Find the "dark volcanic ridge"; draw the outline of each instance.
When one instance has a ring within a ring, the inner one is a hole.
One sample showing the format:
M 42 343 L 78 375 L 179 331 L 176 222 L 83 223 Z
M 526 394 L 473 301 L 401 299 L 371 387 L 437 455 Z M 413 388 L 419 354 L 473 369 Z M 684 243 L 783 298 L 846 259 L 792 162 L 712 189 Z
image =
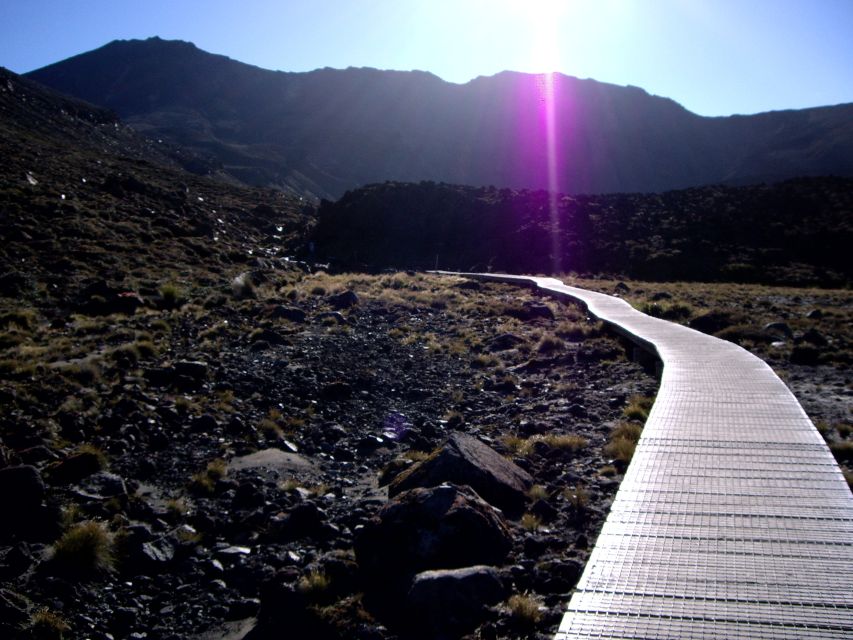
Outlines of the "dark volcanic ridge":
M 801 178 L 777 184 L 742 187 L 711 186 L 656 194 L 618 194 L 591 196 L 550 195 L 544 191 L 481 188 L 423 182 L 418 184 L 382 183 L 349 192 L 335 202 L 323 201 L 311 236 L 318 256 L 343 269 L 438 269 L 475 272 L 617 274 L 630 278 L 669 281 L 712 281 L 834 286 L 847 286 L 853 278 L 853 264 L 848 257 L 853 241 L 853 178 Z
M 807 175 L 853 175 L 853 104 L 721 118 L 698 117 L 671 100 L 650 95 L 635 87 L 623 87 L 556 74 L 550 89 L 540 76 L 507 72 L 456 86 L 424 72 L 400 72 L 369 69 L 322 69 L 306 73 L 273 72 L 205 52 L 188 43 L 156 39 L 119 41 L 27 74 L 45 85 L 113 110 L 143 134 L 179 144 L 204 158 L 214 157 L 231 177 L 252 184 L 275 187 L 317 197 L 338 197 L 350 188 L 385 180 L 408 182 L 426 180 L 481 186 L 542 189 L 548 186 L 544 101 L 554 96 L 558 191 L 567 193 L 650 192 L 717 183 L 740 184 L 780 180 Z

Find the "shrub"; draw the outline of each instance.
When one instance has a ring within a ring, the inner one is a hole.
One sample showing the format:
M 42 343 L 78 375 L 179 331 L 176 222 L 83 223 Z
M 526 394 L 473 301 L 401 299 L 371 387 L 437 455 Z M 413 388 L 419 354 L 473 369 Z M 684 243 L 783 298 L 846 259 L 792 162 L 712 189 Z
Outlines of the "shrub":
M 208 463 L 204 471 L 194 474 L 191 479 L 190 488 L 199 493 L 213 493 L 217 481 L 224 477 L 227 473 L 227 463 L 221 459 L 216 459 Z
M 611 441 L 604 447 L 604 451 L 607 456 L 623 463 L 628 464 L 632 458 L 636 447 L 636 442 L 623 438 L 619 438 Z
M 477 369 L 483 369 L 497 366 L 501 363 L 495 356 L 483 354 L 478 354 L 471 362 L 471 367 Z
M 543 486 L 538 484 L 532 486 L 528 491 L 528 497 L 532 500 L 547 500 L 549 496 L 547 489 Z
M 559 337 L 546 335 L 541 338 L 541 339 L 537 345 L 536 349 L 538 353 L 542 354 L 549 353 L 563 349 L 566 345 Z
M 541 525 L 542 521 L 540 517 L 534 514 L 530 513 L 525 513 L 521 518 L 520 523 L 521 527 L 529 531 L 534 531 L 538 529 Z
M 554 449 L 568 450 L 576 452 L 586 447 L 588 442 L 584 437 L 573 434 L 547 434 L 534 436 L 529 440 L 542 442 Z
M 648 418 L 648 415 L 653 403 L 653 399 L 648 397 L 635 395 L 630 398 L 628 406 L 623 411 L 623 415 L 630 420 L 637 420 L 643 422 Z
M 173 309 L 178 308 L 184 303 L 184 298 L 181 290 L 175 283 L 166 283 L 161 286 L 159 290 L 162 306 L 165 309 Z
M 842 442 L 835 442 L 830 444 L 829 446 L 836 460 L 843 463 L 853 463 L 853 441 L 846 441 Z
M 7 328 L 11 325 L 16 325 L 20 330 L 31 331 L 37 326 L 37 317 L 35 312 L 30 309 L 16 309 L 0 314 L 0 327 Z
M 576 322 L 562 322 L 555 330 L 556 335 L 572 342 L 581 342 L 589 338 L 597 336 L 600 332 L 600 325 L 590 325 L 586 323 Z
M 103 523 L 92 520 L 88 520 L 75 525 L 63 534 L 53 546 L 51 560 L 54 565 L 66 570 L 72 575 L 84 577 L 98 572 L 112 570 L 114 563 L 113 540 L 111 535 Z
M 106 353 L 106 357 L 117 365 L 123 367 L 129 367 L 137 364 L 141 356 L 140 352 L 136 344 L 125 344 L 111 349 Z
M 622 439 L 626 439 L 635 443 L 639 441 L 642 431 L 642 427 L 634 423 L 626 422 L 621 422 L 613 431 L 611 434 L 611 440 Z
M 298 582 L 297 587 L 298 591 L 313 600 L 321 599 L 328 591 L 330 586 L 330 580 L 324 573 L 317 571 L 313 571 L 302 577 Z
M 65 632 L 70 631 L 70 626 L 57 614 L 52 612 L 45 607 L 42 607 L 34 612 L 31 617 L 28 629 L 31 638 L 39 640 L 61 640 Z
M 531 627 L 538 623 L 542 618 L 542 614 L 541 605 L 538 599 L 527 594 L 514 594 L 507 602 L 507 608 L 510 614 L 511 619 L 517 624 Z
M 573 488 L 566 488 L 564 491 L 564 496 L 572 507 L 577 511 L 581 511 L 585 510 L 589 503 L 590 497 L 589 493 L 582 484 L 578 484 Z

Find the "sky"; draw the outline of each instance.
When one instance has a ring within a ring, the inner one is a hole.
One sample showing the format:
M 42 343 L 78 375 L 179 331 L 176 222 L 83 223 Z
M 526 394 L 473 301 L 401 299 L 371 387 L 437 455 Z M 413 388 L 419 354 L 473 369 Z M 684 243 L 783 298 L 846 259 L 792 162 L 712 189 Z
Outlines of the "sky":
M 204 50 L 269 69 L 307 71 L 323 67 L 367 66 L 383 69 L 426 70 L 450 82 L 462 83 L 505 70 L 542 73 L 554 72 L 621 85 L 632 85 L 672 99 L 699 115 L 729 115 L 853 102 L 853 0 L 239 0 L 0 0 L 0 64 L 20 74 L 101 46 L 114 39 L 158 37 L 191 41 Z

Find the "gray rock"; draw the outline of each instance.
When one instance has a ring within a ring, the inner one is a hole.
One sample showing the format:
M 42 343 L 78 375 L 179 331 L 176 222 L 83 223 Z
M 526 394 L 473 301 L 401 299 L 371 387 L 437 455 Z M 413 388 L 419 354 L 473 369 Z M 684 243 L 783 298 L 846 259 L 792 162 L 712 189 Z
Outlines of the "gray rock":
M 141 555 L 149 567 L 163 566 L 169 563 L 174 559 L 175 553 L 175 548 L 171 542 L 166 538 L 159 538 L 152 541 L 143 543 L 141 547 Z
M 763 327 L 763 331 L 784 336 L 785 338 L 792 339 L 794 335 L 792 330 L 787 323 L 779 321 L 780 322 L 774 322 L 768 323 Z
M 124 480 L 119 476 L 115 474 L 107 472 L 98 472 L 87 477 L 79 484 L 77 493 L 87 498 L 102 500 L 117 497 L 127 496 L 127 489 Z
M 407 607 L 421 635 L 430 637 L 443 636 L 456 637 L 476 627 L 484 618 L 488 606 L 498 603 L 506 597 L 507 591 L 495 568 L 483 565 L 456 569 L 426 571 L 416 575 L 407 596 Z
M 533 479 L 528 473 L 475 438 L 464 434 L 454 434 L 439 451 L 400 474 L 389 485 L 389 495 L 393 496 L 416 487 L 432 487 L 446 482 L 470 486 L 485 500 L 510 514 L 515 514 L 523 510 L 527 492 L 533 484 Z

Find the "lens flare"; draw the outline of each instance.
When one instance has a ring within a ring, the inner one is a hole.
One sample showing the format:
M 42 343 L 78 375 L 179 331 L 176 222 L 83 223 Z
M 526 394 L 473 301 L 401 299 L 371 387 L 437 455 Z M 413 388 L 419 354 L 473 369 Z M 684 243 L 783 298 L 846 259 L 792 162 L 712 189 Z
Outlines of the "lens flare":
M 555 73 L 549 72 L 537 76 L 537 83 L 540 94 L 541 115 L 544 127 L 544 149 L 547 172 L 548 205 L 549 221 L 549 230 L 551 237 L 551 263 L 552 273 L 559 273 L 561 269 L 560 230 L 558 206 L 558 195 L 560 187 L 559 175 L 560 165 L 558 154 L 558 140 L 557 117 L 558 100 Z

